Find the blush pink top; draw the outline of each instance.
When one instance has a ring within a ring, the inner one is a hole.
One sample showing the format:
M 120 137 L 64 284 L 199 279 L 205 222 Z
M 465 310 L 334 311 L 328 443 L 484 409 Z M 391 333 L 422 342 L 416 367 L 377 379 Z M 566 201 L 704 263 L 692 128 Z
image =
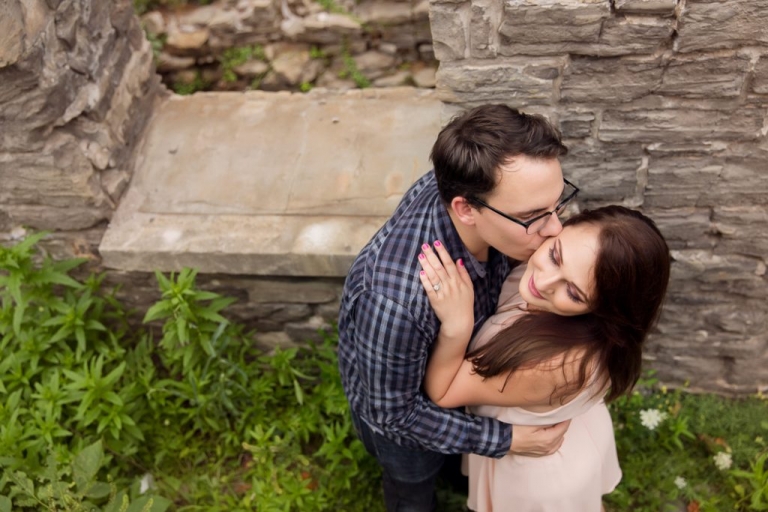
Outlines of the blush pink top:
M 533 412 L 520 407 L 479 406 L 470 408 L 471 413 L 494 418 L 515 425 L 551 425 L 568 419 L 572 420 L 561 448 L 553 455 L 542 457 L 528 457 L 512 455 L 497 459 L 470 454 L 467 458 L 469 482 L 468 507 L 477 512 L 599 512 L 601 508 L 601 497 L 614 489 L 621 477 L 610 415 L 595 382 L 591 382 L 578 396 L 561 406 L 545 412 Z M 485 323 L 471 343 L 473 347 L 487 343 L 498 331 L 524 314 L 517 306 L 526 305 L 518 293 L 519 282 L 526 267 L 522 264 L 510 274 L 503 286 L 496 314 Z

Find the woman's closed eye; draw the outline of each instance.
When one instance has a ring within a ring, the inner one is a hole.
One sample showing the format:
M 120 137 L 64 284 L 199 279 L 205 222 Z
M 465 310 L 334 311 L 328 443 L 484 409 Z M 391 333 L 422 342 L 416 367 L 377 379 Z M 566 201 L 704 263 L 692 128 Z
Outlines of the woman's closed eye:
M 573 291 L 571 286 L 569 283 L 566 288 L 566 292 L 569 298 L 574 302 L 580 304 L 584 302 L 584 301 L 577 293 Z M 556 266 L 560 267 L 559 256 L 556 252 L 554 243 L 549 250 L 549 257 L 552 263 Z
M 579 304 L 584 302 L 571 288 L 569 285 L 566 289 L 567 291 L 567 295 L 568 295 L 570 299 Z
M 554 243 L 551 248 L 549 250 L 549 257 L 551 261 L 555 266 L 559 266 L 559 263 L 555 256 L 555 248 Z

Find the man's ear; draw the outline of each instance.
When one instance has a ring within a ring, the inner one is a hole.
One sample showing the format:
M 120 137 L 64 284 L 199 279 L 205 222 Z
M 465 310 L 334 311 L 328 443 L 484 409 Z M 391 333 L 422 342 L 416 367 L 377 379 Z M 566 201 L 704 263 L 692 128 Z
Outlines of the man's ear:
M 456 217 L 461 223 L 472 227 L 475 223 L 475 219 L 474 217 L 477 211 L 476 209 L 472 208 L 468 201 L 464 197 L 456 196 L 451 202 L 450 206 Z

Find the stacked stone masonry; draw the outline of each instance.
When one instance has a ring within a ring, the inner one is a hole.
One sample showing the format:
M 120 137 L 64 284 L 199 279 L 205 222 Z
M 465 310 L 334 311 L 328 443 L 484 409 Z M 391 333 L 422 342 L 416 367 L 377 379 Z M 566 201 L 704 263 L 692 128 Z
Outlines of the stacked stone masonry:
M 58 246 L 74 244 L 76 253 L 90 256 L 129 181 L 136 144 L 152 112 L 152 107 L 162 90 L 154 71 L 151 49 L 128 1 L 106 2 L 99 0 L 4 0 L 0 20 L 0 199 L 0 232 L 8 232 L 21 226 L 57 231 Z
M 315 86 L 336 89 L 347 89 L 369 84 L 379 87 L 410 85 L 428 88 L 433 87 L 436 64 L 431 43 L 428 0 L 366 0 L 358 2 L 347 0 L 318 2 L 310 0 L 218 0 L 209 5 L 168 8 L 144 13 L 141 18 L 144 28 L 157 47 L 158 70 L 168 86 L 177 90 L 306 90 Z
M 656 220 L 673 249 L 674 265 L 669 297 L 659 327 L 646 352 L 650 364 L 664 381 L 679 384 L 691 380 L 693 388 L 743 393 L 768 386 L 768 346 L 766 258 L 768 248 L 768 14 L 764 0 L 490 0 L 454 1 L 434 0 L 430 13 L 435 54 L 440 62 L 436 83 L 441 99 L 458 110 L 492 100 L 545 115 L 559 125 L 571 150 L 564 163 L 564 173 L 585 189 L 581 197 L 582 209 L 615 202 L 637 207 Z

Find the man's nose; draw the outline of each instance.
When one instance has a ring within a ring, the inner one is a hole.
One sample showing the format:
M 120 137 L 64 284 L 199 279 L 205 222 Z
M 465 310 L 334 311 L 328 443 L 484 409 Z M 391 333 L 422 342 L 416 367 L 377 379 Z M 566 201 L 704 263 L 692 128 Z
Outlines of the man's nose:
M 546 224 L 539 233 L 542 237 L 548 237 L 557 236 L 563 229 L 562 223 L 556 213 L 553 212 L 548 220 Z

